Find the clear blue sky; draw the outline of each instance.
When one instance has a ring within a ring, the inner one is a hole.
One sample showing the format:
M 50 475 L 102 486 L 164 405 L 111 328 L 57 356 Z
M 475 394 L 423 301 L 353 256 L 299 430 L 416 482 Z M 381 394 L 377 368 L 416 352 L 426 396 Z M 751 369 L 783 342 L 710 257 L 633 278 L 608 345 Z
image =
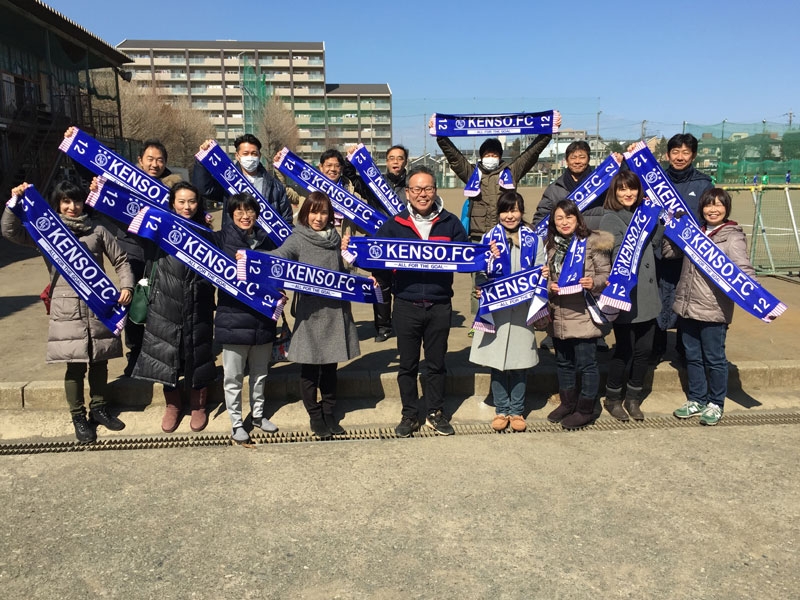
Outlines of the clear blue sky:
M 713 2 L 701 0 L 610 2 L 579 0 L 568 2 L 444 0 L 420 2 L 350 1 L 305 2 L 174 0 L 147 3 L 100 0 L 46 0 L 49 5 L 114 46 L 125 39 L 233 39 L 241 41 L 325 41 L 327 80 L 336 83 L 388 83 L 393 91 L 395 137 L 417 153 L 425 146 L 424 126 L 431 112 L 497 112 L 560 109 L 564 116 L 563 126 L 595 131 L 598 110 L 603 138 L 632 138 L 638 136 L 644 119 L 648 134 L 670 135 L 680 130 L 683 121 L 697 124 L 770 122 L 787 124 L 789 111 L 800 112 L 800 3 L 795 0 Z

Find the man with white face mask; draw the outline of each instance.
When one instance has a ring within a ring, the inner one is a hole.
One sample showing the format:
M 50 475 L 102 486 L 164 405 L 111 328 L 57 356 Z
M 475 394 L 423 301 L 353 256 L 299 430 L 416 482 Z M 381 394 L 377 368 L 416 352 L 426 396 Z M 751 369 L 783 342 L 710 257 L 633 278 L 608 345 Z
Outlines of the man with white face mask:
M 468 212 L 469 226 L 467 231 L 470 241 L 479 243 L 484 235 L 498 224 L 497 201 L 501 194 L 508 190 L 500 186 L 500 177 L 508 169 L 513 187 L 507 189 L 516 189 L 519 181 L 528 173 L 538 160 L 539 156 L 553 138 L 548 134 L 539 134 L 518 157 L 509 163 L 502 160 L 503 148 L 501 142 L 495 138 L 486 139 L 479 148 L 480 161 L 477 165 L 480 175 L 479 192 L 476 196 L 468 198 L 469 206 Z M 472 164 L 452 142 L 447 136 L 437 136 L 437 142 L 454 173 L 467 185 L 476 170 L 476 165 Z M 475 285 L 475 274 L 472 274 L 473 290 L 470 306 L 473 314 L 478 310 L 477 289 Z M 557 115 L 554 126 L 559 127 L 561 123 L 561 116 Z M 434 121 L 433 116 L 429 122 L 429 128 L 433 127 Z
M 477 166 L 480 171 L 480 193 L 469 199 L 469 228 L 468 233 L 471 241 L 479 243 L 483 235 L 497 224 L 497 200 L 506 189 L 500 187 L 500 175 L 508 168 L 515 189 L 518 183 L 535 165 L 539 156 L 553 137 L 547 133 L 537 136 L 517 158 L 510 162 L 502 161 L 503 149 L 501 142 L 495 138 L 488 139 L 481 144 L 479 151 L 480 160 Z M 466 184 L 474 174 L 476 165 L 472 164 L 452 142 L 448 137 L 437 137 L 437 142 L 454 173 Z M 559 115 L 554 125 L 560 126 L 561 120 Z M 432 118 L 428 127 L 434 126 Z
M 234 157 L 238 168 L 249 182 L 253 185 L 288 224 L 292 223 L 293 211 L 285 186 L 262 165 L 260 160 L 262 144 L 258 138 L 251 134 L 245 134 L 235 139 L 234 144 L 236 151 Z M 231 219 L 227 210 L 227 202 L 229 195 L 198 161 L 195 161 L 192 182 L 201 192 L 203 196 L 212 202 L 221 202 L 223 206 L 223 214 L 222 227 Z M 201 150 L 207 148 L 211 140 L 206 140 L 201 146 Z

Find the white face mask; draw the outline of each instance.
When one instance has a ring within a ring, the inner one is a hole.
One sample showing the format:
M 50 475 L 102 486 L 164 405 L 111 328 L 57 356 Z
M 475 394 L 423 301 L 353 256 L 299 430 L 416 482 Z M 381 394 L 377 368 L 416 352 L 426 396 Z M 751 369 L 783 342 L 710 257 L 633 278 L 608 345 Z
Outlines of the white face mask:
M 482 159 L 481 158 L 481 162 L 484 167 L 490 171 L 496 169 L 500 163 L 500 159 L 496 157 L 486 157 Z
M 259 157 L 255 156 L 242 156 L 238 158 L 243 169 L 247 172 L 254 172 L 259 164 Z

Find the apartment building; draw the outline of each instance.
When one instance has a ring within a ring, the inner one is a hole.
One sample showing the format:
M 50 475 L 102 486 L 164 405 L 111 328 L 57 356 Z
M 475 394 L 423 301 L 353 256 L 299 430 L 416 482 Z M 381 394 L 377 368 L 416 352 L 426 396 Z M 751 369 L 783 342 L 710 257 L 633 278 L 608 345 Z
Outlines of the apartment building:
M 246 131 L 257 133 L 261 107 L 273 95 L 280 97 L 287 109 L 293 113 L 300 137 L 299 155 L 311 162 L 316 162 L 321 152 L 332 146 L 344 151 L 348 145 L 363 142 L 380 163 L 391 144 L 392 113 L 391 92 L 388 84 L 339 84 L 326 82 L 325 42 L 248 42 L 224 40 L 208 41 L 125 40 L 116 47 L 135 61 L 127 69 L 133 72 L 133 83 L 155 86 L 170 97 L 186 97 L 193 107 L 206 112 L 216 128 L 216 140 L 230 152 L 234 152 L 232 141 Z

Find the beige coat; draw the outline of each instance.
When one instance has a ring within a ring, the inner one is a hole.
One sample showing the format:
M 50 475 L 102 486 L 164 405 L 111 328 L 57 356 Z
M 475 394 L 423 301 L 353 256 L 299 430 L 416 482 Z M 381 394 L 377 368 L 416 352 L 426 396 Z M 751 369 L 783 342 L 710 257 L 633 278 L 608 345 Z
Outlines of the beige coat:
M 731 323 L 734 309 L 734 302 L 701 272 L 688 257 L 684 256 L 681 274 L 677 287 L 673 311 L 680 317 L 706 322 Z M 745 235 L 741 227 L 733 221 L 728 221 L 709 237 L 728 257 L 748 275 L 755 277 L 755 272 L 748 258 Z M 681 254 L 677 246 L 665 236 L 662 242 L 662 254 L 664 258 L 675 258 Z
M 46 361 L 50 363 L 65 362 L 95 362 L 123 356 L 120 337 L 116 336 L 91 312 L 72 287 L 59 274 L 51 291 L 52 296 L 49 323 Z M 120 249 L 111 233 L 101 225 L 94 223 L 91 231 L 77 239 L 92 253 L 99 266 L 104 269 L 103 253 L 108 257 L 115 269 L 119 279 L 119 287 L 133 289 L 134 278 L 124 252 Z M 2 215 L 2 235 L 11 241 L 23 245 L 36 247 L 35 243 L 18 219 L 9 209 Z M 50 266 L 50 281 L 56 273 L 55 268 Z
M 600 337 L 603 333 L 590 316 L 583 293 L 559 296 L 549 292 L 552 322 L 548 328 L 549 336 L 560 339 L 587 339 Z M 603 231 L 593 231 L 587 240 L 584 276 L 592 277 L 594 284 L 591 293 L 595 296 L 599 296 L 605 288 L 611 267 L 611 255 L 614 245 L 614 238 L 610 233 Z M 548 265 L 555 252 L 555 248 L 547 249 Z M 554 281 L 552 274 L 547 286 Z

